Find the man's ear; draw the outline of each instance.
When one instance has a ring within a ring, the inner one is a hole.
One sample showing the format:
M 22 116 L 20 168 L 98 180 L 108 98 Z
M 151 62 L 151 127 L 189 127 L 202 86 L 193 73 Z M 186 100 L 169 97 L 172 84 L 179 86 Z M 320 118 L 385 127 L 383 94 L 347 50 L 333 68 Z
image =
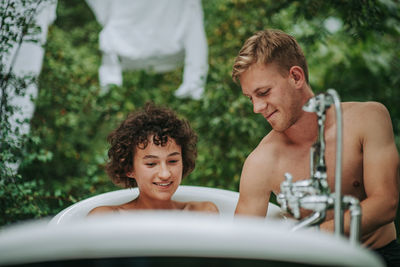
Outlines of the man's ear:
M 292 66 L 289 71 L 289 76 L 291 80 L 291 81 L 296 88 L 299 88 L 303 86 L 305 82 L 305 77 L 304 72 L 302 68 L 298 66 Z

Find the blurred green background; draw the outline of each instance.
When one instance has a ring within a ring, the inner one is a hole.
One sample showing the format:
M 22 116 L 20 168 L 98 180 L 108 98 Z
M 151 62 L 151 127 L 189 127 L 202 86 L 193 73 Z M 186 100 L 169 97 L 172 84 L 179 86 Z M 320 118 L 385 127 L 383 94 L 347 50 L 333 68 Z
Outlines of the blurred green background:
M 291 1 L 255 0 L 203 0 L 204 22 L 209 48 L 209 70 L 204 97 L 200 101 L 176 99 L 173 94 L 182 82 L 182 68 L 165 74 L 158 74 L 141 71 L 124 72 L 122 87 L 114 87 L 104 96 L 100 96 L 98 77 L 101 55 L 98 46 L 98 38 L 101 28 L 84 0 L 58 0 L 57 20 L 49 29 L 42 72 L 39 81 L 39 95 L 36 101 L 36 110 L 31 123 L 31 138 L 21 165 L 20 174 L 14 182 L 1 183 L 0 194 L 0 225 L 27 219 L 52 216 L 71 204 L 91 196 L 116 189 L 104 172 L 104 166 L 108 146 L 106 140 L 108 133 L 131 112 L 148 101 L 171 107 L 191 122 L 199 137 L 198 150 L 199 154 L 195 171 L 183 180 L 183 184 L 209 186 L 237 191 L 242 166 L 246 157 L 270 129 L 266 121 L 262 116 L 254 114 L 249 100 L 241 95 L 240 87 L 233 82 L 230 76 L 233 61 L 244 41 L 255 32 L 267 28 L 277 28 L 295 36 L 303 48 L 308 61 L 311 86 L 316 93 L 334 87 L 344 101 L 380 101 L 387 107 L 391 115 L 398 149 L 400 145 L 400 17 L 399 0 L 372 1 L 318 0 Z

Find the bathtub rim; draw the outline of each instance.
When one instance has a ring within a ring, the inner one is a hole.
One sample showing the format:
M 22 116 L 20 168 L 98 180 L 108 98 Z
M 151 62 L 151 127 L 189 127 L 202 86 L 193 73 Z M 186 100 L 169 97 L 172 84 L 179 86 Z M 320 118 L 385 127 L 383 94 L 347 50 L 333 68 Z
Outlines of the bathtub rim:
M 121 189 L 100 194 L 84 199 L 62 210 L 58 213 L 50 220 L 49 224 L 63 224 L 72 222 L 85 217 L 89 211 L 95 207 L 106 205 L 119 205 L 130 201 L 137 197 L 139 191 L 137 187 L 133 188 Z M 180 185 L 172 198 L 173 200 L 180 201 L 210 201 L 217 205 L 221 217 L 233 218 L 234 213 L 239 196 L 239 192 L 230 190 L 210 187 L 186 185 Z M 267 219 L 288 220 L 277 205 L 269 202 Z

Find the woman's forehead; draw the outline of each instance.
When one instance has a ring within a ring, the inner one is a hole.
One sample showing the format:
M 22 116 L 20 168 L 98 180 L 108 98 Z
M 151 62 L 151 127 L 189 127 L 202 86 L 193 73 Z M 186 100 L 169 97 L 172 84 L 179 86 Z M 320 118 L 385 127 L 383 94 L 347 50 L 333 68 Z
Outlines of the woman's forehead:
M 162 152 L 169 153 L 177 152 L 181 153 L 181 146 L 176 143 L 175 139 L 171 138 L 172 137 L 167 137 L 167 140 L 164 142 L 158 142 L 154 140 L 154 136 L 149 136 L 146 143 L 143 142 L 136 147 L 136 153 L 139 154 L 154 153 L 158 153 Z

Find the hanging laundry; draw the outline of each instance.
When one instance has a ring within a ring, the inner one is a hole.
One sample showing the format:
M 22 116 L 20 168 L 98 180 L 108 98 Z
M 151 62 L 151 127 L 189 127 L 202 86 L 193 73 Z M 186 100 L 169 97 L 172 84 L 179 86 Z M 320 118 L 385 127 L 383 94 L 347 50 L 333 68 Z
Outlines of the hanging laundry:
M 107 91 L 110 84 L 122 85 L 122 70 L 146 70 L 160 73 L 171 71 L 179 67 L 184 66 L 182 83 L 175 93 L 176 97 L 190 97 L 196 99 L 201 98 L 205 85 L 208 68 L 208 51 L 203 22 L 203 12 L 200 0 L 134 0 L 85 0 L 93 11 L 97 20 L 103 27 L 99 37 L 99 45 L 102 52 L 102 61 L 99 71 L 99 79 L 101 87 Z
M 36 43 L 27 41 L 23 41 L 21 45 L 14 43 L 9 52 L 1 59 L 6 73 L 11 70 L 14 75 L 21 78 L 27 76 L 38 77 L 41 72 L 44 54 L 43 46 L 46 42 L 47 38 L 48 28 L 56 19 L 57 0 L 49 0 L 37 4 L 37 12 L 34 17 L 35 23 L 40 29 L 40 33 L 34 37 L 38 39 Z M 9 85 L 6 90 L 9 100 L 9 105 L 15 108 L 15 112 L 8 118 L 12 131 L 19 131 L 19 137 L 30 132 L 30 121 L 33 115 L 35 107 L 34 102 L 38 94 L 38 88 L 36 83 L 28 83 L 22 96 L 16 93 L 16 89 L 13 85 Z M 6 163 L 13 171 L 17 171 L 20 163 Z M 15 1 L 17 9 L 23 12 L 26 7 L 19 1 Z M 13 136 L 15 140 L 18 136 Z M 0 98 L 2 96 L 0 91 Z

